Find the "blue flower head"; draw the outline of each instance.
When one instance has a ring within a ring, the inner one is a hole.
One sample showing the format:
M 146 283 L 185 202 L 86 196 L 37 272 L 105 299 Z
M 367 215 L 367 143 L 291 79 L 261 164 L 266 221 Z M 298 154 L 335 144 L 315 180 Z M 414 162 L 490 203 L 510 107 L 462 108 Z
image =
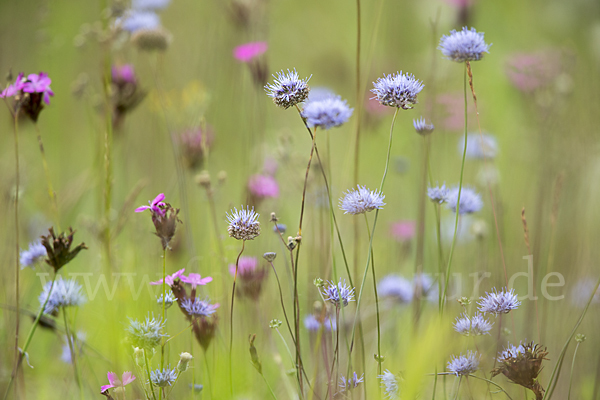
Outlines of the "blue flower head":
M 383 374 L 378 376 L 381 381 L 381 385 L 384 389 L 386 396 L 391 400 L 395 400 L 399 398 L 399 385 L 398 378 L 392 373 L 388 370 L 385 370 Z
M 417 133 L 421 135 L 427 135 L 433 132 L 434 128 L 434 124 L 427 124 L 426 120 L 422 117 L 418 119 L 413 120 L 413 125 Z
M 355 388 L 361 383 L 364 381 L 364 374 L 359 377 L 358 376 L 356 372 L 354 372 L 352 377 L 346 378 L 345 376 L 341 376 L 340 381 L 339 387 L 340 387 L 342 391 L 347 391 Z
M 472 133 L 467 135 L 467 147 L 465 156 L 470 159 L 491 159 L 495 158 L 498 152 L 498 146 L 495 137 L 489 134 Z M 459 142 L 458 149 L 461 156 L 464 150 L 465 141 L 464 136 Z
M 115 20 L 115 25 L 120 28 L 131 33 L 144 29 L 151 30 L 159 28 L 161 25 L 160 18 L 155 12 L 144 10 L 131 10 L 122 17 Z
M 408 303 L 412 302 L 414 293 L 413 284 L 408 280 L 400 276 L 394 275 L 388 275 L 381 280 L 378 285 L 378 292 L 380 296 L 393 298 L 401 303 Z
M 449 361 L 447 365 L 447 369 L 458 376 L 462 376 L 471 374 L 477 371 L 479 364 L 480 358 L 476 352 L 469 351 L 466 356 L 461 355 L 458 357 L 453 357 L 451 361 Z
M 445 203 L 448 199 L 448 196 L 449 190 L 444 184 L 441 186 L 427 188 L 427 194 L 430 200 L 435 203 L 441 204 Z
M 521 303 L 514 291 L 514 289 L 508 290 L 506 288 L 499 292 L 494 288 L 491 293 L 486 293 L 486 296 L 480 297 L 480 301 L 478 303 L 480 312 L 485 313 L 489 313 L 497 315 L 500 314 L 505 314 L 519 307 Z
M 47 256 L 47 251 L 45 247 L 41 243 L 41 241 L 31 242 L 28 249 L 20 251 L 20 261 L 21 269 L 28 267 L 32 267 L 39 261 L 43 258 Z
M 454 329 L 459 333 L 466 336 L 477 336 L 487 334 L 492 329 L 493 323 L 491 323 L 487 320 L 481 314 L 477 314 L 471 318 L 468 315 L 464 314 L 457 319 L 454 325 Z
M 82 293 L 83 288 L 74 279 L 64 280 L 60 276 L 55 280 L 53 288 L 52 286 L 52 282 L 47 282 L 44 286 L 42 292 L 38 298 L 41 307 L 46 303 L 43 313 L 56 315 L 60 308 L 69 307 L 76 307 L 81 305 L 87 301 L 86 297 Z
M 130 325 L 127 329 L 132 343 L 135 346 L 149 351 L 161 344 L 162 337 L 167 335 L 163 333 L 164 323 L 161 319 L 156 319 L 153 317 L 147 316 L 145 320 L 141 321 L 129 319 L 130 321 Z
M 340 96 L 333 96 L 318 100 L 313 100 L 306 103 L 302 112 L 302 117 L 305 118 L 309 127 L 318 127 L 326 129 L 339 126 L 347 122 L 354 110 L 350 108 L 345 100 L 342 100 Z
M 169 5 L 171 0 L 132 0 L 132 8 L 136 10 L 160 10 L 165 8 Z
M 365 213 L 377 209 L 382 209 L 385 204 L 383 201 L 385 197 L 381 192 L 377 190 L 371 191 L 365 186 L 356 185 L 358 189 L 348 190 L 343 198 L 340 198 L 340 209 L 344 211 L 345 214 L 353 214 L 353 215 Z
M 258 220 L 259 215 L 254 210 L 254 208 L 250 209 L 250 207 L 245 209 L 242 205 L 241 210 L 237 210 L 237 208 L 232 209 L 230 214 L 226 214 L 229 222 L 228 230 L 229 236 L 239 240 L 251 240 L 257 237 L 260 233 L 260 223 Z
M 344 279 L 343 283 L 340 277 L 338 285 L 331 281 L 329 282 L 329 286 L 324 289 L 322 293 L 325 299 L 328 300 L 339 308 L 347 306 L 350 301 L 354 301 L 354 288 L 350 288 L 346 283 Z
M 401 72 L 391 75 L 385 75 L 373 83 L 375 88 L 370 91 L 375 94 L 375 98 L 383 105 L 405 109 L 412 109 L 414 104 L 418 103 L 417 98 L 418 93 L 423 89 L 424 85 L 411 74 L 404 74 Z
M 272 98 L 273 102 L 278 106 L 286 109 L 304 101 L 307 99 L 310 89 L 307 83 L 310 78 L 304 79 L 300 79 L 298 74 L 295 69 L 292 71 L 288 70 L 287 74 L 282 71 L 276 74 L 277 76 L 273 75 L 275 79 L 273 83 L 264 86 L 268 96 Z
M 186 298 L 181 302 L 181 306 L 187 313 L 189 315 L 193 317 L 204 316 L 208 316 L 214 313 L 218 307 L 218 304 L 212 305 L 208 300 L 204 301 L 197 298 L 192 299 L 190 298 Z
M 507 347 L 498 355 L 497 362 L 502 363 L 508 360 L 515 358 L 517 358 L 519 354 L 525 354 L 525 348 L 522 343 L 517 346 L 515 346 L 509 343 Z
M 479 211 L 483 206 L 483 202 L 479 194 L 469 187 L 462 187 L 460 194 L 460 205 L 458 205 L 458 200 L 459 188 L 458 186 L 449 190 L 447 198 L 448 208 L 455 212 L 458 210 L 459 214 L 470 214 Z
M 490 45 L 486 44 L 484 40 L 484 33 L 479 33 L 472 27 L 469 31 L 466 26 L 460 31 L 452 30 L 449 35 L 445 35 L 440 39 L 440 43 L 438 47 L 442 52 L 442 54 L 450 60 L 457 62 L 474 61 L 479 60 L 483 57 L 484 53 L 489 53 L 489 49 Z
M 168 367 L 162 370 L 158 369 L 150 373 L 150 379 L 153 385 L 160 387 L 164 387 L 171 386 L 177 379 L 177 373 L 176 369 L 171 369 Z

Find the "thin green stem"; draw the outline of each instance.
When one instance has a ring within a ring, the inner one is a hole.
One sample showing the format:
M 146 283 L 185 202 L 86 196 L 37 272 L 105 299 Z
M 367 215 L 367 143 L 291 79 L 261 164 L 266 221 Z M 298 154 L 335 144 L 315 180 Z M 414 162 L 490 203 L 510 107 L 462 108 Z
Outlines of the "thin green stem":
M 283 296 L 280 281 L 278 275 L 272 261 L 268 261 L 271 266 L 273 270 L 276 277 L 277 282 L 280 296 L 280 300 L 284 316 L 288 329 L 293 341 L 295 342 L 294 334 L 293 334 L 285 308 Z
M 232 357 L 233 335 L 233 315 L 235 294 L 235 290 L 238 271 L 239 263 L 240 258 L 244 250 L 245 246 L 245 240 L 242 240 L 242 247 L 238 255 L 236 260 L 235 269 L 234 280 L 232 288 L 231 304 L 230 317 L 230 334 L 229 353 L 229 357 L 230 387 L 231 395 L 233 395 L 233 376 Z
M 73 365 L 74 371 L 75 380 L 79 389 L 81 398 L 83 400 L 85 397 L 83 392 L 83 388 L 81 379 L 79 373 L 77 361 L 77 357 L 75 347 L 75 343 L 73 343 L 73 338 L 70 331 L 69 326 L 68 320 L 67 311 L 65 307 L 63 307 L 62 310 L 65 328 L 65 331 L 70 352 L 71 357 L 71 361 Z
M 570 373 L 569 386 L 568 392 L 568 396 L 567 400 L 570 400 L 571 396 L 571 392 L 573 379 L 573 375 L 576 357 L 578 349 L 581 343 L 582 342 L 578 342 L 575 349 L 572 362 Z
M 382 375 L 382 365 L 381 342 L 380 317 L 379 306 L 375 268 L 373 249 L 371 247 L 370 251 L 372 278 L 373 276 L 373 285 L 375 301 L 376 309 L 377 335 L 377 353 L 378 371 L 378 375 Z M 371 235 L 368 220 L 366 213 L 364 215 L 368 236 L 369 241 L 371 241 Z
M 150 370 L 149 363 L 146 350 L 144 348 L 144 354 L 146 370 L 148 378 L 148 382 L 150 386 L 150 389 L 152 393 L 153 399 L 156 400 L 156 396 L 153 383 L 152 383 Z
M 45 176 L 47 183 L 47 188 L 48 192 L 52 205 L 55 216 L 55 221 L 58 231 L 61 231 L 60 226 L 60 220 L 58 206 L 56 196 L 52 183 L 46 156 L 45 151 L 38 124 L 36 122 L 34 125 L 36 130 L 38 143 L 42 159 Z
M 15 265 L 15 289 L 16 311 L 15 338 L 15 356 L 13 369 L 14 367 L 15 369 L 19 361 L 19 346 L 20 314 L 20 284 L 19 280 L 20 276 L 20 247 L 19 238 L 20 234 L 19 229 L 19 202 L 20 180 L 19 153 L 18 120 L 16 113 L 13 117 L 14 148 L 15 154 L 15 173 L 16 175 L 14 205 L 15 215 L 15 240 L 16 244 Z
M 458 193 L 455 214 L 455 224 L 453 238 L 446 270 L 445 275 L 445 281 L 443 293 L 440 306 L 440 315 L 443 315 L 444 306 L 445 304 L 449 280 L 452 261 L 456 242 L 460 211 L 460 202 L 462 190 L 462 185 L 464 174 L 464 169 L 466 157 L 467 143 L 467 124 L 468 120 L 467 105 L 467 67 L 465 63 L 464 78 L 464 144 L 461 168 Z
M 166 304 L 166 247 L 163 247 L 163 271 L 162 294 L 162 320 L 165 324 Z M 165 347 L 164 344 L 161 348 L 161 365 L 160 363 L 161 372 L 164 368 L 164 351 Z M 162 400 L 162 391 L 159 390 L 159 400 Z

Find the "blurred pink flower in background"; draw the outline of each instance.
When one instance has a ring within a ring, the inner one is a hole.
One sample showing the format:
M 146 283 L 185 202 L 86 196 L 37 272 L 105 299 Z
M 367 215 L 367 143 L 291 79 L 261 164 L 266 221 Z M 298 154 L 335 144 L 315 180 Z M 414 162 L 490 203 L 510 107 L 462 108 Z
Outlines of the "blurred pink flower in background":
M 556 79 L 561 72 L 561 53 L 556 50 L 549 50 L 533 53 L 516 53 L 511 56 L 506 65 L 507 66 L 506 73 L 511 83 L 518 89 L 526 93 L 530 93 L 537 89 L 550 84 Z
M 275 198 L 279 196 L 279 187 L 277 181 L 272 176 L 256 174 L 250 177 L 248 184 L 248 190 L 250 191 L 251 195 L 259 199 L 266 198 Z
M 245 275 L 252 274 L 256 270 L 258 263 L 257 257 L 249 257 L 243 256 L 239 258 L 238 267 L 238 274 L 242 276 Z M 229 273 L 234 277 L 236 268 L 235 264 L 229 264 Z
M 405 242 L 410 240 L 414 237 L 415 233 L 416 226 L 416 222 L 412 220 L 401 220 L 393 223 L 391 227 L 390 232 L 393 238 L 399 242 Z
M 437 96 L 436 99 L 436 103 L 440 104 L 443 108 L 442 113 L 444 116 L 440 124 L 447 130 L 464 130 L 464 95 L 461 93 L 445 93 Z M 470 116 L 474 111 L 474 105 L 469 101 L 467 109 Z
M 245 63 L 249 62 L 255 58 L 265 53 L 268 48 L 267 42 L 251 42 L 235 47 L 233 53 L 235 58 L 240 61 Z
M 101 393 L 110 388 L 118 387 L 122 388 L 132 382 L 136 379 L 132 372 L 127 371 L 123 373 L 123 375 L 119 381 L 117 374 L 112 372 L 108 372 L 107 374 L 109 385 L 105 385 L 101 386 Z

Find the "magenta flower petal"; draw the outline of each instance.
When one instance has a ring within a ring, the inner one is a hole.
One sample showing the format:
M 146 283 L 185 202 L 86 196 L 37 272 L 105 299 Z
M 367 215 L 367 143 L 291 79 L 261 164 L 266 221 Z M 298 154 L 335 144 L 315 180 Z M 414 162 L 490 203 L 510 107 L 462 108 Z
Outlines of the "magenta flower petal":
M 133 373 L 129 371 L 125 371 L 122 376 L 122 385 L 124 386 L 134 381 L 136 378 L 133 374 Z
M 136 207 L 135 212 L 142 212 L 146 210 L 152 208 L 149 206 L 142 206 L 137 208 Z
M 165 281 L 167 285 L 172 286 L 174 282 L 175 279 L 179 278 L 183 281 L 184 276 L 181 275 L 185 272 L 185 268 L 180 270 L 171 275 L 168 275 L 165 277 Z M 160 285 L 163 283 L 163 279 L 154 282 L 150 282 L 150 285 Z
M 118 378 L 117 374 L 113 372 L 108 372 L 107 375 L 108 380 L 111 385 L 119 386 L 121 383 Z
M 101 388 L 101 392 L 103 392 L 108 389 L 111 388 L 115 387 L 116 386 L 112 385 L 108 384 L 110 385 L 102 385 Z
M 164 193 L 160 193 L 160 194 L 156 196 L 156 198 L 152 201 L 152 205 L 157 205 L 165 199 L 165 197 Z
M 233 52 L 235 58 L 242 62 L 248 62 L 266 52 L 268 46 L 266 42 L 251 42 L 236 47 Z
M 190 284 L 192 288 L 196 288 L 196 286 L 203 285 L 205 285 L 213 280 L 213 278 L 212 277 L 208 277 L 202 278 L 200 274 L 192 273 L 190 273 L 187 277 L 182 275 L 180 278 L 183 282 Z

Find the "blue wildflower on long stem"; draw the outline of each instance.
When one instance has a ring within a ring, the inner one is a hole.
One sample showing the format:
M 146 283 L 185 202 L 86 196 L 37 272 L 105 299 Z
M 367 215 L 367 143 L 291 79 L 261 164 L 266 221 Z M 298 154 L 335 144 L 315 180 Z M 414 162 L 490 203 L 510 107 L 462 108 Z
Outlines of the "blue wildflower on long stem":
M 288 70 L 286 74 L 283 70 L 276 75 L 278 76 L 272 75 L 275 79 L 273 83 L 268 84 L 264 87 L 268 96 L 272 98 L 274 104 L 285 109 L 296 105 L 306 100 L 310 90 L 308 82 L 311 78 L 301 79 L 295 69 L 292 71 Z
M 339 126 L 347 122 L 354 110 L 350 108 L 345 100 L 342 100 L 340 96 L 336 96 L 334 97 L 329 97 L 319 100 L 309 101 L 304 107 L 301 114 L 309 127 L 315 127 L 317 126 L 327 130 L 328 129 Z
M 474 61 L 480 60 L 484 55 L 484 53 L 489 53 L 489 49 L 490 45 L 486 44 L 484 40 L 484 34 L 475 30 L 475 28 L 467 29 L 467 27 L 463 27 L 461 31 L 452 30 L 449 35 L 442 36 L 438 49 L 450 60 L 457 62 Z

